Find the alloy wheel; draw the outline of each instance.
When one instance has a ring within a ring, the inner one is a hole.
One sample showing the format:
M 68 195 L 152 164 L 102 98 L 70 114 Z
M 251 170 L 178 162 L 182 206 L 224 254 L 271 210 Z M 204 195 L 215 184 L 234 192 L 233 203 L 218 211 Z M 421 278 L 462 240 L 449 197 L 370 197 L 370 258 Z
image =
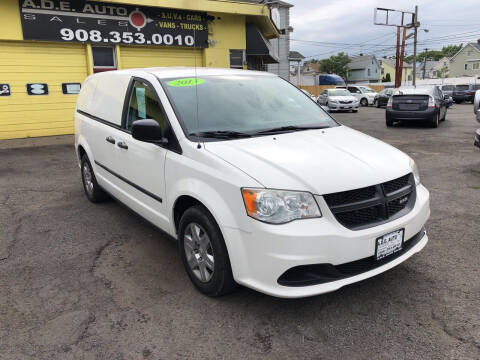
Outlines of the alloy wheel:
M 204 228 L 197 223 L 191 222 L 193 223 L 188 224 L 185 230 L 184 237 L 184 248 L 186 259 L 190 269 L 197 278 L 199 280 L 204 283 L 210 281 L 214 271 L 214 257 L 212 245 L 209 237 Z
M 82 171 L 84 183 L 85 188 L 88 194 L 91 195 L 93 194 L 93 187 L 94 189 L 93 178 L 92 173 L 89 166 L 87 162 L 84 162 L 83 166 L 82 167 Z

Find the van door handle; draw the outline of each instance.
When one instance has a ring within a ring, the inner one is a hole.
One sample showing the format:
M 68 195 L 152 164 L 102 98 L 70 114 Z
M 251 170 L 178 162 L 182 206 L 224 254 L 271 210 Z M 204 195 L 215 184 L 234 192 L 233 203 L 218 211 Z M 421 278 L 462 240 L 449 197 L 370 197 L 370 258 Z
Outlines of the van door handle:
M 106 141 L 112 144 L 115 144 L 116 143 L 115 139 L 111 136 L 108 136 L 106 139 Z
M 124 142 L 121 141 L 117 143 L 117 146 L 123 149 L 128 149 L 128 145 Z

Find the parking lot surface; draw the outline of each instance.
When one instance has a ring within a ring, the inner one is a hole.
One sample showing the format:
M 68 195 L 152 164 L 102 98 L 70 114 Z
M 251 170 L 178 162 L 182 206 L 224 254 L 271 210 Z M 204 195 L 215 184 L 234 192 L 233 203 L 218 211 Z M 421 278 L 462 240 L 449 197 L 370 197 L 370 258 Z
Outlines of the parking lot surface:
M 94 206 L 84 195 L 70 137 L 46 139 L 0 142 L 0 359 L 93 359 L 280 358 L 357 359 L 480 359 L 480 151 L 472 146 L 474 131 L 477 127 L 470 103 L 449 108 L 447 119 L 436 129 L 420 125 L 404 125 L 385 128 L 385 109 L 361 108 L 358 114 L 346 113 L 332 115 L 342 123 L 381 139 L 404 151 L 417 161 L 422 181 L 431 193 L 432 214 L 427 226 L 430 241 L 424 250 L 397 267 L 381 275 L 325 295 L 295 300 L 277 299 L 243 288 L 230 295 L 215 299 L 205 297 L 193 288 L 184 270 L 174 242 L 166 238 L 156 229 L 115 201 Z

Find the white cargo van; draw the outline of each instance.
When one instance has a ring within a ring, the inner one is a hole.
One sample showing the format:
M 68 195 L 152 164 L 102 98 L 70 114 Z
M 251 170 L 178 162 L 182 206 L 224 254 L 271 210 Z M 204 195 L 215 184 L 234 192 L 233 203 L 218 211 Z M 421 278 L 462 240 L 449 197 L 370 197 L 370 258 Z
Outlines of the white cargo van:
M 393 147 L 338 123 L 301 91 L 282 79 L 269 73 L 226 69 L 153 68 L 102 73 L 88 77 L 78 98 L 75 116 L 75 145 L 86 195 L 92 202 L 99 202 L 111 195 L 178 240 L 179 251 L 190 279 L 199 290 L 211 296 L 224 294 L 239 284 L 279 297 L 303 297 L 328 292 L 383 272 L 399 264 L 422 249 L 428 241 L 424 226 L 430 214 L 428 190 L 420 183 L 418 171 L 412 159 Z

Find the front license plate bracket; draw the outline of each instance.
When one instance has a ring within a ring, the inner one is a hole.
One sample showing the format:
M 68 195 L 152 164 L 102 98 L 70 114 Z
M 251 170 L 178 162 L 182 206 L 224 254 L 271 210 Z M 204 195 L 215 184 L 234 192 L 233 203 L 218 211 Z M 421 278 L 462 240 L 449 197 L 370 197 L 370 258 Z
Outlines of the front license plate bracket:
M 404 241 L 404 237 L 405 229 L 400 229 L 389 233 L 377 238 L 375 242 L 375 259 L 380 260 L 385 258 L 396 253 L 397 252 L 402 250 Z

